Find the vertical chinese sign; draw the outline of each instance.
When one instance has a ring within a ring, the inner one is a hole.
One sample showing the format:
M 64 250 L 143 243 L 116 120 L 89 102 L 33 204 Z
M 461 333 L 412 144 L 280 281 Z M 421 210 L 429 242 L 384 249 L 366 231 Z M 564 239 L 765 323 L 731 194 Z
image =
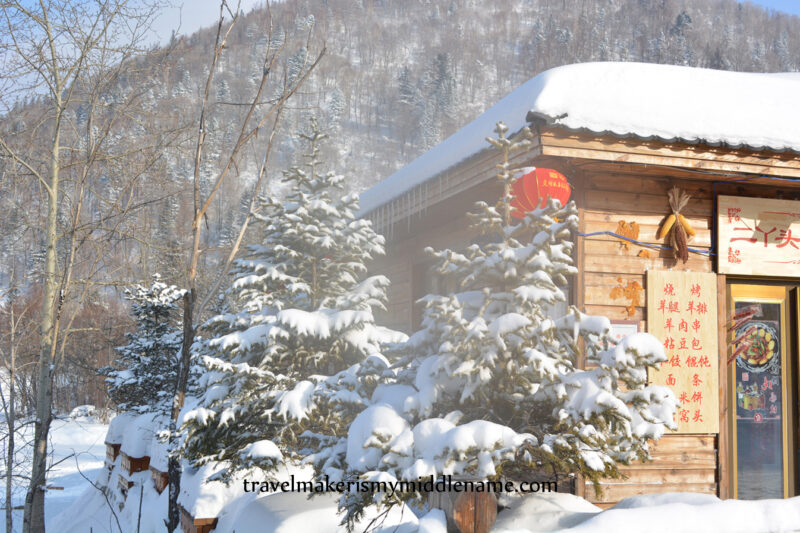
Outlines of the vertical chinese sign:
M 718 329 L 716 275 L 712 273 L 657 271 L 647 271 L 647 317 L 648 331 L 663 342 L 668 361 L 662 363 L 659 370 L 651 371 L 650 378 L 651 383 L 668 386 L 673 390 L 681 405 L 675 416 L 679 433 L 719 433 L 718 354 Z
M 796 201 L 726 196 L 720 195 L 718 199 L 717 238 L 719 254 L 718 261 L 718 273 L 732 274 L 788 276 L 790 271 L 787 267 L 800 264 L 800 201 Z

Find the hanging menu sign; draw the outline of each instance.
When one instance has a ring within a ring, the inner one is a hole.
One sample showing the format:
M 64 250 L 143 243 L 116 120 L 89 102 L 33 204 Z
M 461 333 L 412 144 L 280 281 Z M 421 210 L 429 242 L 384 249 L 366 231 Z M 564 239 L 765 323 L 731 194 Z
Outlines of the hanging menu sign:
M 657 271 L 647 271 L 647 316 L 648 332 L 662 341 L 668 360 L 660 364 L 660 369 L 650 371 L 650 383 L 667 386 L 673 390 L 681 405 L 674 416 L 680 433 L 719 433 L 717 289 L 715 273 Z
M 730 196 L 719 196 L 717 217 L 718 273 L 753 275 L 785 276 L 790 275 L 792 265 L 800 265 L 800 201 L 796 201 Z

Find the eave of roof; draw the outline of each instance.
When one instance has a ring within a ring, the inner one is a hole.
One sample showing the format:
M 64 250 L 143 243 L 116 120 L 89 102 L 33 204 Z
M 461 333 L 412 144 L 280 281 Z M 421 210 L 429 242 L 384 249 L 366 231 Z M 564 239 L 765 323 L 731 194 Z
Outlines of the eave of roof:
M 486 137 L 491 135 L 497 121 L 504 121 L 513 133 L 535 120 L 556 127 L 618 137 L 628 137 L 672 143 L 679 142 L 759 151 L 800 153 L 800 73 L 754 74 L 675 66 L 637 63 L 584 63 L 551 69 L 532 78 L 453 135 L 361 195 L 361 214 L 367 213 L 487 148 Z

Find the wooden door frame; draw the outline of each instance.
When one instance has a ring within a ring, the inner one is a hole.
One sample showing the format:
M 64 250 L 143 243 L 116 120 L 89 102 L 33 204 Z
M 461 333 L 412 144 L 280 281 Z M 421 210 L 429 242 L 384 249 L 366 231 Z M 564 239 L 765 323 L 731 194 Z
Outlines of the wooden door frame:
M 725 291 L 726 309 L 735 310 L 735 299 L 769 303 L 779 303 L 781 307 L 781 334 L 782 352 L 781 377 L 783 389 L 781 404 L 784 415 L 782 423 L 783 493 L 784 498 L 793 496 L 796 489 L 795 459 L 797 448 L 795 434 L 794 391 L 798 377 L 790 373 L 796 353 L 794 349 L 796 339 L 789 343 L 791 329 L 795 331 L 794 338 L 798 335 L 795 324 L 790 322 L 791 290 L 791 280 L 780 280 L 743 278 L 728 278 Z M 735 367 L 734 363 L 727 364 L 726 360 L 724 372 L 725 405 L 727 424 L 720 426 L 720 441 L 725 433 L 725 443 L 726 457 L 720 457 L 720 467 L 725 462 L 728 472 L 726 483 L 726 497 L 738 498 L 736 414 Z M 725 336 L 727 346 L 734 334 L 724 330 L 721 334 Z

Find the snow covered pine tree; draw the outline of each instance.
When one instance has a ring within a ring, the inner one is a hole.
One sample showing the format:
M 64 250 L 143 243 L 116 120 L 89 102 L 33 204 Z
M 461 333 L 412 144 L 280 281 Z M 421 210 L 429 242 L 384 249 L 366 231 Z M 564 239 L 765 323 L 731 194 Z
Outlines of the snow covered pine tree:
M 165 414 L 169 412 L 177 381 L 177 358 L 182 342 L 182 332 L 175 302 L 181 299 L 184 291 L 162 282 L 157 273 L 150 288 L 139 285 L 125 292 L 125 298 L 133 303 L 132 310 L 137 322 L 136 332 L 126 334 L 128 345 L 117 348 L 120 368 L 104 367 L 97 372 L 106 376 L 109 396 L 121 410 L 143 413 Z
M 354 419 L 345 442 L 318 453 L 316 464 L 322 472 L 330 464 L 331 475 L 341 475 L 332 456 L 343 456 L 347 477 L 376 481 L 412 481 L 449 474 L 482 479 L 529 479 L 534 473 L 557 474 L 581 473 L 592 481 L 620 475 L 616 464 L 648 459 L 648 439 L 657 439 L 674 426 L 675 396 L 669 388 L 647 385 L 647 369 L 666 359 L 658 339 L 646 333 L 631 334 L 616 346 L 609 335 L 610 323 L 607 318 L 587 316 L 573 306 L 564 317 L 547 317 L 546 306 L 566 300 L 561 288 L 577 270 L 573 267 L 571 233 L 579 225 L 574 201 L 562 207 L 556 199 L 531 212 L 520 223 L 511 224 L 511 186 L 515 178 L 509 167 L 509 152 L 526 144 L 525 135 L 506 139 L 507 126 L 497 124 L 497 138 L 486 139 L 503 153 L 497 176 L 506 191 L 495 207 L 479 201 L 472 222 L 481 233 L 490 235 L 489 244 L 470 246 L 465 253 L 429 250 L 437 262 L 437 274 L 455 279 L 462 289 L 458 294 L 425 296 L 423 326 L 400 348 L 398 360 L 375 390 L 369 406 Z M 350 526 L 374 500 L 385 506 L 422 497 L 420 493 L 386 493 L 380 495 L 351 493 L 339 500 Z M 581 344 L 588 369 L 576 368 Z
M 317 382 L 370 358 L 386 364 L 380 353 L 381 342 L 405 340 L 404 335 L 374 325 L 373 308 L 383 308 L 388 280 L 385 276 L 365 277 L 367 260 L 383 252 L 384 239 L 373 231 L 370 222 L 354 218 L 359 205 L 357 194 L 342 195 L 343 176 L 323 171 L 318 156 L 320 142 L 326 138 L 312 118 L 310 132 L 300 136 L 309 146 L 305 164 L 285 171 L 283 179 L 291 187 L 286 200 L 270 197 L 261 199 L 261 213 L 254 215 L 264 226 L 262 244 L 250 246 L 247 254 L 236 261 L 229 296 L 233 310 L 213 317 L 203 327 L 211 337 L 194 345 L 203 356 L 207 370 L 200 383 L 204 391 L 195 407 L 184 415 L 185 453 L 194 466 L 220 462 L 223 480 L 240 471 L 260 467 L 263 479 L 269 479 L 274 468 L 297 455 L 301 434 L 307 431 L 340 437 L 346 434 L 347 424 L 313 400 Z M 330 404 L 330 398 L 320 403 Z

